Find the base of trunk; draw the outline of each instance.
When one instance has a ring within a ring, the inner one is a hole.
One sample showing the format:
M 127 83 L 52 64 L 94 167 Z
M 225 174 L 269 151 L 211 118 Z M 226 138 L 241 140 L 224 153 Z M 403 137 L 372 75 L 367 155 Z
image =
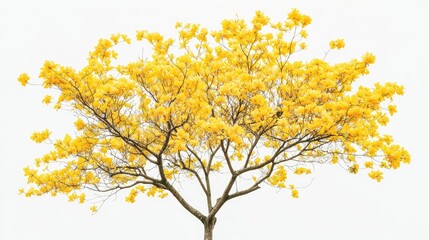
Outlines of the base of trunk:
M 211 218 L 213 219 L 208 219 L 204 224 L 204 240 L 213 240 L 213 230 L 216 222 L 216 218 Z

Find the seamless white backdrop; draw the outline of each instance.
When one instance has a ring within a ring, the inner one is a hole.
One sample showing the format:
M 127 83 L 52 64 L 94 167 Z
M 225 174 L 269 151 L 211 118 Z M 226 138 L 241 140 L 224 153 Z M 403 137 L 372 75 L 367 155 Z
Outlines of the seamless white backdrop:
M 218 27 L 222 19 L 238 17 L 249 20 L 258 8 L 275 20 L 283 20 L 291 8 L 297 8 L 314 19 L 309 29 L 309 50 L 302 58 L 322 57 L 330 39 L 345 38 L 346 50 L 330 53 L 328 60 L 345 60 L 360 56 L 368 50 L 377 55 L 377 60 L 365 82 L 395 81 L 405 85 L 405 96 L 397 98 L 398 110 L 386 131 L 392 134 L 397 142 L 405 146 L 411 153 L 412 163 L 394 171 L 385 173 L 385 178 L 380 184 L 368 178 L 365 174 L 351 175 L 336 167 L 316 166 L 311 186 L 301 189 L 299 200 L 291 199 L 290 193 L 266 189 L 228 203 L 219 215 L 215 231 L 215 239 L 392 239 L 429 239 L 429 195 L 427 173 L 429 166 L 427 157 L 428 115 L 428 72 L 429 36 L 427 30 L 429 4 L 423 0 L 347 0 L 246 0 L 199 1 L 195 0 L 169 1 L 115 1 L 111 0 L 71 1 L 12 1 L 0 0 L 0 203 L 0 240 L 36 239 L 130 239 L 202 239 L 202 228 L 198 222 L 171 198 L 162 200 L 139 197 L 134 205 L 125 203 L 122 195 L 107 201 L 99 213 L 91 216 L 88 205 L 71 204 L 63 197 L 26 198 L 18 195 L 18 189 L 26 185 L 22 169 L 50 147 L 33 144 L 28 138 L 34 130 L 50 128 L 57 137 L 72 129 L 72 116 L 67 112 L 56 112 L 40 103 L 46 92 L 40 87 L 33 86 L 22 88 L 15 78 L 22 72 L 27 72 L 35 79 L 44 60 L 48 59 L 78 68 L 84 64 L 88 53 L 100 37 L 106 37 L 118 32 L 134 35 L 135 30 L 146 29 L 172 35 L 176 21 L 200 23 L 212 29 Z M 138 57 L 141 53 L 135 51 L 133 57 Z

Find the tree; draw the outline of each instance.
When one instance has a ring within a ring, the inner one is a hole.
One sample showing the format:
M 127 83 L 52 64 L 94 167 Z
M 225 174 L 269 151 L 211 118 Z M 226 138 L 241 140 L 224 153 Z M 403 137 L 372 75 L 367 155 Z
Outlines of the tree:
M 310 174 L 314 163 L 339 165 L 356 175 L 361 169 L 378 182 L 383 178 L 383 169 L 397 169 L 401 163 L 409 163 L 411 157 L 404 148 L 393 143 L 393 137 L 379 133 L 379 127 L 387 124 L 389 119 L 396 111 L 396 106 L 391 104 L 393 95 L 403 95 L 403 87 L 393 83 L 376 83 L 372 88 L 352 85 L 358 78 L 369 73 L 368 66 L 376 61 L 372 53 L 366 53 L 359 59 L 333 64 L 319 58 L 308 61 L 292 61 L 294 53 L 306 49 L 307 27 L 312 19 L 293 8 L 284 22 L 271 23 L 269 18 L 258 10 L 250 24 L 241 19 L 223 20 L 221 30 L 210 32 L 196 24 L 177 24 L 178 39 L 165 38 L 158 33 L 137 30 L 136 41 L 151 46 L 152 56 L 122 65 L 117 62 L 116 45 L 132 43 L 126 34 L 116 34 L 107 39 L 101 39 L 89 56 L 87 65 L 79 70 L 48 61 L 42 66 L 40 76 L 43 87 L 57 90 L 55 109 L 66 108 L 76 116 L 74 136 L 66 135 L 61 139 L 51 140 L 49 130 L 34 133 L 30 138 L 38 143 L 52 143 L 53 150 L 35 160 L 35 165 L 23 169 L 30 186 L 20 191 L 27 196 L 50 194 L 64 194 L 72 201 L 85 202 L 86 193 L 103 192 L 113 195 L 124 189 L 130 191 L 125 201 L 134 202 L 138 194 L 163 198 L 170 194 L 204 225 L 204 239 L 212 239 L 217 214 L 227 201 L 255 192 L 265 183 L 274 187 L 290 189 L 293 198 L 298 198 L 298 190 L 290 179 L 292 175 Z M 184 181 L 195 182 L 204 198 L 208 209 L 202 210 L 191 205 L 178 188 L 178 184 Z M 344 40 L 338 39 L 330 42 L 330 50 L 344 48 Z M 29 81 L 29 76 L 24 73 L 17 79 L 25 86 Z M 54 98 L 48 95 L 42 101 L 49 105 Z

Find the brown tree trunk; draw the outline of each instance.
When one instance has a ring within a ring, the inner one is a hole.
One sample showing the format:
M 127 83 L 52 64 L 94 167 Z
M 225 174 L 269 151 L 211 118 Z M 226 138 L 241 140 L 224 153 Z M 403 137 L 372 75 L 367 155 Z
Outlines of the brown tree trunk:
M 213 240 L 213 230 L 216 222 L 216 218 L 214 216 L 213 218 L 207 219 L 205 223 L 204 224 L 204 240 Z

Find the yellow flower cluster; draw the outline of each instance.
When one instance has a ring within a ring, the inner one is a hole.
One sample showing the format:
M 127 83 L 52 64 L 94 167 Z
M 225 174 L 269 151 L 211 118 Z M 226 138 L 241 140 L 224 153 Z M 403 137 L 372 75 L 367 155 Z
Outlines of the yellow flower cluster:
M 53 96 L 47 95 L 43 98 L 42 103 L 48 104 L 47 105 L 51 103 L 52 97 Z
M 35 142 L 37 143 L 41 143 L 47 139 L 48 139 L 51 133 L 48 129 L 44 129 L 46 130 L 39 132 L 35 132 L 31 135 L 31 139 Z
M 126 64 L 117 62 L 117 45 L 132 43 L 131 39 L 125 34 L 114 34 L 109 38 L 100 40 L 89 55 L 86 66 L 79 70 L 47 60 L 42 67 L 40 77 L 44 88 L 59 91 L 54 108 L 65 106 L 77 116 L 75 123 L 76 133 L 52 142 L 53 150 L 35 160 L 35 169 L 28 167 L 24 171 L 31 187 L 23 192 L 26 196 L 64 193 L 72 200 L 85 201 L 84 188 L 102 191 L 114 191 L 118 189 L 130 189 L 126 202 L 134 202 L 139 193 L 163 198 L 167 195 L 167 188 L 183 178 L 197 180 L 204 186 L 203 176 L 220 173 L 258 175 L 254 179 L 255 184 L 260 184 L 263 179 L 273 187 L 286 188 L 287 168 L 296 175 L 311 175 L 311 163 L 338 163 L 349 168 L 350 173 L 358 173 L 362 168 L 370 169 L 369 177 L 379 181 L 384 177 L 380 169 L 395 169 L 410 161 L 410 154 L 389 136 L 380 134 L 380 126 L 386 125 L 397 109 L 391 102 L 395 96 L 403 94 L 403 87 L 394 83 L 355 86 L 356 80 L 369 73 L 369 66 L 375 62 L 375 56 L 369 53 L 349 61 L 333 64 L 321 59 L 305 61 L 292 61 L 294 53 L 308 47 L 304 41 L 308 36 L 306 29 L 312 19 L 293 8 L 285 21 L 273 22 L 259 10 L 249 24 L 239 19 L 223 20 L 219 30 L 210 31 L 197 24 L 177 24 L 178 38 L 174 40 L 155 32 L 137 31 L 135 38 L 141 44 L 150 46 L 152 55 Z M 46 130 L 32 134 L 31 139 L 39 144 L 49 138 L 50 132 Z M 343 38 L 328 42 L 331 49 L 342 49 L 345 45 Z M 18 81 L 25 86 L 30 79 L 26 73 L 19 75 Z M 264 149 L 273 154 L 262 157 L 259 149 Z M 299 193 L 291 184 L 292 197 L 297 198 Z M 41 101 L 48 104 L 53 100 L 50 94 Z M 294 161 L 298 164 L 285 164 Z
M 287 174 L 286 170 L 284 166 L 280 165 L 281 166 L 278 166 L 276 171 L 274 173 L 268 180 L 271 185 L 277 187 L 281 188 L 285 188 L 286 187 L 285 182 L 287 178 Z
M 79 195 L 75 192 L 71 192 L 73 193 L 68 194 L 68 201 L 71 202 L 78 200 L 79 200 L 79 204 L 80 202 L 81 204 L 85 202 L 85 196 L 87 196 L 83 193 Z
M 299 193 L 298 191 L 292 183 L 290 186 L 289 184 L 289 186 L 291 190 L 291 195 L 293 198 L 297 198 L 299 197 Z
M 128 195 L 125 199 L 126 202 L 133 203 L 135 202 L 135 199 L 140 192 L 143 193 L 147 190 L 143 185 L 139 185 L 131 189 Z
M 329 42 L 329 45 L 331 49 L 341 49 L 345 47 L 345 44 L 344 39 L 336 39 L 338 40 L 333 40 Z
M 26 86 L 28 82 L 30 79 L 29 75 L 27 73 L 23 73 L 18 77 L 18 81 L 20 82 L 22 86 Z
M 369 178 L 370 177 L 378 182 L 380 182 L 383 178 L 383 172 L 382 172 L 379 170 L 374 170 L 369 173 L 368 174 Z
M 301 12 L 297 9 L 292 9 L 292 10 L 288 15 L 288 20 L 289 20 L 296 26 L 300 26 L 305 27 L 310 24 L 311 24 L 312 20 L 309 16 L 299 13 Z
M 73 123 L 75 124 L 75 128 L 78 130 L 80 130 L 84 129 L 85 125 L 86 125 L 84 121 L 80 118 L 79 118 Z
M 297 167 L 295 170 L 294 174 L 300 175 L 304 174 L 308 175 L 306 174 L 311 174 L 311 170 L 307 168 L 301 167 Z

